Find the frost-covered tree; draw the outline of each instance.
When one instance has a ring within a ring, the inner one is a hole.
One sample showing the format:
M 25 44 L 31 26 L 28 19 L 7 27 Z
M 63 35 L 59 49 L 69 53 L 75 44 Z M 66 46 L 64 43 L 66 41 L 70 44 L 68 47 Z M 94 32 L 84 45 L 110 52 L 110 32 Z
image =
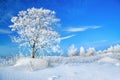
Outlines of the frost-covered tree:
M 112 46 L 108 48 L 107 51 L 108 52 L 109 52 L 113 53 L 113 46 Z
M 95 48 L 88 48 L 86 56 L 89 56 L 94 55 L 95 51 Z
M 71 56 L 76 56 L 78 53 L 77 48 L 73 45 L 71 45 L 68 50 L 68 55 Z
M 102 54 L 104 52 L 100 50 L 95 53 L 99 54 Z
M 85 52 L 84 47 L 80 47 L 80 56 L 85 56 Z
M 116 44 L 118 45 L 112 46 L 111 47 L 107 49 L 107 54 L 108 52 L 113 53 L 119 53 L 120 51 L 120 45 Z
M 115 45 L 113 49 L 114 53 L 120 53 L 120 45 L 116 44 L 118 45 Z
M 16 32 L 17 34 L 18 35 L 14 37 L 14 41 L 18 43 L 24 47 L 26 46 L 29 47 L 32 55 L 32 58 L 34 58 L 37 51 L 42 50 L 40 49 L 49 50 L 58 51 L 55 49 L 59 48 L 59 45 L 58 45 L 60 41 L 59 38 L 59 34 L 56 30 L 55 32 L 55 27 L 56 27 L 59 20 L 59 19 L 55 17 L 55 12 L 47 9 L 40 8 L 40 9 L 35 8 L 31 8 L 24 11 L 20 11 L 17 16 L 12 17 L 11 22 L 13 22 L 13 25 L 10 25 L 11 30 Z

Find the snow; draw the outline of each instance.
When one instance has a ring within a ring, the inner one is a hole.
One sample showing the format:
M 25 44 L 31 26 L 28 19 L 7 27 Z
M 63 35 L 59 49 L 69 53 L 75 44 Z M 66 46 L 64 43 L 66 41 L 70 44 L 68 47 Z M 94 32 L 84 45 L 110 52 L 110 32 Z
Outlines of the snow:
M 14 67 L 5 67 L 0 68 L 0 78 L 1 78 L 0 80 L 79 80 L 77 79 L 82 80 L 120 80 L 120 75 L 119 77 L 120 72 L 120 68 L 110 64 L 103 64 L 101 65 L 97 63 L 80 63 L 76 64 L 68 64 L 62 65 L 51 67 L 45 69 L 32 72 L 28 71 L 15 69 Z
M 48 62 L 46 60 L 42 59 L 38 59 L 26 58 L 21 58 L 23 59 L 18 59 L 15 65 L 14 66 L 14 67 L 19 68 L 25 69 L 33 71 L 35 70 L 47 68 L 48 66 Z
M 11 61 L 15 63 L 11 63 L 14 65 L 0 66 L 0 80 L 120 80 L 120 53 L 108 53 L 106 54 L 100 54 L 92 56 L 75 56 L 71 57 L 53 56 L 48 56 L 40 58 L 36 58 L 34 59 L 27 57 L 26 58 L 24 57 L 16 59 L 12 59 L 17 61 Z M 2 58 L 1 61 L 2 63 Z
M 115 66 L 120 66 L 120 61 L 119 60 L 108 57 L 105 57 L 103 58 L 99 60 L 98 59 L 98 63 L 111 63 L 117 65 Z

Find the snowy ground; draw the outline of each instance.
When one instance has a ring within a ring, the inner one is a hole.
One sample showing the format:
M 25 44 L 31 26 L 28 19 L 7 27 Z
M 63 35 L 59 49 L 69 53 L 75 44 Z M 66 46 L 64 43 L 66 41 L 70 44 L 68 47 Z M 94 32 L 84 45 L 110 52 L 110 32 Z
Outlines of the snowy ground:
M 92 63 L 82 63 L 78 64 L 68 64 L 52 67 L 47 68 L 42 70 L 32 71 L 34 72 L 22 70 L 16 69 L 13 67 L 5 67 L 0 68 L 0 80 L 120 80 L 120 67 L 116 67 L 115 65 L 109 64 L 104 64 L 100 65 L 102 64 Z
M 37 66 L 41 67 L 41 65 L 39 65 L 37 64 L 39 59 L 36 59 L 37 63 L 31 62 L 30 63 L 36 65 L 31 67 L 31 65 L 27 66 L 27 65 L 22 66 L 19 64 L 18 66 L 12 65 L 14 66 L 1 66 L 0 69 L 0 80 L 120 80 L 120 63 L 119 56 L 114 56 L 109 54 L 109 56 L 107 55 L 98 56 L 90 57 L 84 57 L 86 58 L 78 57 L 54 57 L 53 59 L 49 57 L 50 58 L 47 58 L 51 64 L 46 68 L 42 66 L 42 68 L 43 69 L 37 68 L 36 67 Z M 24 60 L 19 59 L 21 60 L 16 62 L 17 65 L 19 63 L 28 64 L 23 62 L 20 62 Z M 30 60 L 31 59 L 27 59 L 27 61 L 26 60 L 24 61 L 29 63 Z M 41 64 L 46 66 L 46 64 L 42 64 L 44 63 Z M 35 71 L 34 68 L 36 68 Z M 30 69 L 33 68 L 32 70 Z M 41 63 L 41 60 L 40 61 Z

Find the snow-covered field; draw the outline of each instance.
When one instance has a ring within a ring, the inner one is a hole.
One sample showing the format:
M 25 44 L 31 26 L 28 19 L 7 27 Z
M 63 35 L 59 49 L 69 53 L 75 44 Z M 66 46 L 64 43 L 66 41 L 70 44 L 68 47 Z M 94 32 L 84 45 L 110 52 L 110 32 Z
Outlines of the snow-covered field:
M 0 80 L 120 80 L 120 54 L 114 54 L 111 53 L 107 54 L 102 54 L 94 56 L 84 57 L 77 56 L 71 57 L 58 57 L 60 56 L 46 57 L 41 59 L 39 58 L 34 59 L 34 60 L 30 58 L 21 58 L 17 59 L 17 61 L 12 65 L 11 63 L 9 66 L 4 64 L 0 66 Z
M 100 65 L 102 64 L 92 63 L 82 63 L 78 64 L 67 64 L 58 66 L 50 67 L 45 69 L 34 71 L 29 71 L 13 68 L 15 67 L 4 67 L 0 68 L 0 80 L 120 80 L 120 67 L 117 67 L 111 64 L 104 64 Z

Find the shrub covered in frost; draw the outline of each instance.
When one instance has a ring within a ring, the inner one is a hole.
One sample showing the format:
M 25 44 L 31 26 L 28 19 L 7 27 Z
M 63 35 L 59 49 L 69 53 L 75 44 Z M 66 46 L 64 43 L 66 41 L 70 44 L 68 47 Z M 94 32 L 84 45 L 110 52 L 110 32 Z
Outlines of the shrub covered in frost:
M 41 69 L 49 67 L 48 66 L 48 61 L 44 59 L 39 59 L 41 58 L 37 59 L 39 58 L 34 59 L 30 58 L 20 58 L 20 60 L 19 58 L 14 66 L 15 67 L 24 69 L 31 70 L 31 71 Z
M 86 57 L 87 56 L 89 56 L 94 55 L 95 51 L 95 48 L 89 48 L 87 51 Z
M 71 45 L 68 50 L 68 55 L 70 56 L 74 56 L 78 55 L 78 53 L 77 48 L 73 45 Z
M 112 46 L 106 50 L 108 51 L 106 52 L 116 53 L 120 53 L 120 45 L 115 45 L 117 46 Z
M 85 56 L 85 52 L 84 47 L 80 47 L 80 56 Z

